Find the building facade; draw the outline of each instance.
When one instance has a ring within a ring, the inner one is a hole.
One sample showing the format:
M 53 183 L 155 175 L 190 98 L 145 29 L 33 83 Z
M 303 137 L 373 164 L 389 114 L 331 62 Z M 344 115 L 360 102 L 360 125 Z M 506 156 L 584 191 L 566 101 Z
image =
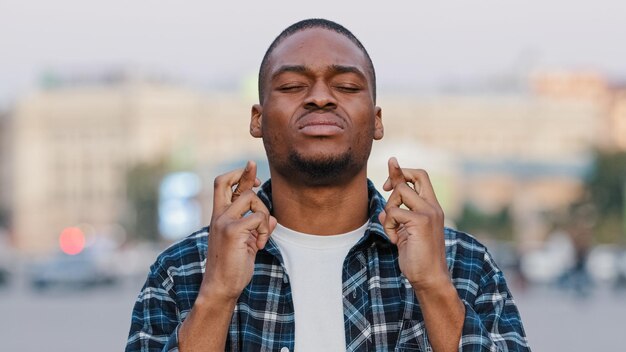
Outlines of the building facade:
M 244 126 L 249 119 L 249 105 L 237 97 L 208 95 L 170 84 L 147 83 L 142 81 L 124 80 L 117 82 L 86 84 L 45 90 L 24 98 L 16 104 L 11 118 L 12 152 L 11 174 L 12 184 L 11 206 L 12 212 L 11 231 L 16 247 L 25 251 L 44 252 L 56 248 L 59 233 L 68 226 L 79 226 L 87 231 L 86 235 L 102 234 L 116 226 L 126 211 L 126 175 L 130 167 L 139 163 L 148 163 L 182 153 L 192 166 L 200 161 L 219 161 L 258 147 L 256 141 L 245 137 L 248 130 Z
M 209 220 L 213 177 L 220 170 L 214 167 L 238 160 L 264 158 L 262 142 L 248 134 L 251 100 L 238 95 L 206 93 L 172 84 L 139 79 L 125 78 L 107 82 L 84 82 L 42 90 L 18 101 L 0 127 L 3 146 L 0 151 L 2 165 L 0 199 L 8 204 L 13 244 L 25 252 L 46 252 L 57 248 L 58 235 L 67 227 L 80 226 L 89 234 L 104 234 L 112 228 L 119 228 L 120 219 L 129 214 L 125 176 L 133 165 L 176 158 L 203 178 L 202 202 L 204 222 Z M 587 165 L 590 148 L 601 145 L 626 147 L 626 96 L 617 95 L 596 79 L 571 80 L 555 77 L 536 81 L 534 93 L 515 96 L 488 95 L 412 97 L 380 96 L 386 137 L 375 145 L 369 167 L 371 177 L 377 182 L 386 178 L 386 158 L 399 154 L 402 166 L 432 169 L 433 181 L 451 219 L 458 215 L 463 204 L 471 202 L 488 211 L 495 211 L 505 205 L 512 205 L 517 225 L 518 240 L 531 246 L 542 241 L 546 225 L 541 220 L 541 213 L 565 206 L 577 198 L 582 190 L 581 174 Z M 581 85 L 586 88 L 568 88 L 568 84 Z

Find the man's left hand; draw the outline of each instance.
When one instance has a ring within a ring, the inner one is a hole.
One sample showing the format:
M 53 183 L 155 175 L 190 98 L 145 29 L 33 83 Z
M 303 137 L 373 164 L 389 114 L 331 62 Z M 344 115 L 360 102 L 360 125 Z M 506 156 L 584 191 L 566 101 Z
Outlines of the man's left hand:
M 389 171 L 389 177 L 382 188 L 386 191 L 392 191 L 384 211 L 380 213 L 379 218 L 387 234 L 392 242 L 397 245 L 399 254 L 399 265 L 402 272 L 409 281 L 416 292 L 444 287 L 451 284 L 446 262 L 444 234 L 444 213 L 436 197 L 427 172 L 420 169 L 414 169 L 400 168 L 396 158 L 390 158 L 388 163 Z

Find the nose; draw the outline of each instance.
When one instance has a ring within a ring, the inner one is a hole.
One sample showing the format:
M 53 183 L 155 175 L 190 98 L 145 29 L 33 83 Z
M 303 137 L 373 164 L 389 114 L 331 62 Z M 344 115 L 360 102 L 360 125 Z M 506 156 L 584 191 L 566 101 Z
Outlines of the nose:
M 337 108 L 337 102 L 335 97 L 329 86 L 324 82 L 316 82 L 311 88 L 308 94 L 305 99 L 304 104 L 305 109 L 310 110 L 329 110 Z

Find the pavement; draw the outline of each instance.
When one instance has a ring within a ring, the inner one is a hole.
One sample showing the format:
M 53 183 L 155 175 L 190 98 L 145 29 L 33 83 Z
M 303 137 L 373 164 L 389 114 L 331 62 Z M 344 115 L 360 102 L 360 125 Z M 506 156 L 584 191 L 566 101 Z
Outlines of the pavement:
M 142 280 L 137 279 L 116 285 L 85 290 L 36 292 L 23 282 L 8 287 L 0 288 L 0 339 L 3 351 L 33 352 L 38 351 L 81 351 L 106 352 L 123 350 L 128 331 L 132 306 L 142 284 Z M 522 316 L 529 341 L 533 351 L 623 351 L 624 321 L 626 314 L 626 290 L 615 291 L 599 287 L 585 297 L 572 292 L 543 287 L 511 287 Z

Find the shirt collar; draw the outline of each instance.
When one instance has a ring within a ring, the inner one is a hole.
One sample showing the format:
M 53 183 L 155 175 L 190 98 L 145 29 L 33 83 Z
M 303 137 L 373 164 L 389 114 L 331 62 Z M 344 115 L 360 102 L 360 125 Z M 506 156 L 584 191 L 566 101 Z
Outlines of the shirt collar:
M 386 200 L 378 191 L 375 187 L 372 181 L 368 179 L 367 182 L 368 189 L 369 211 L 368 213 L 369 221 L 368 229 L 363 237 L 359 241 L 356 246 L 358 246 L 372 238 L 372 240 L 376 239 L 380 239 L 387 243 L 391 243 L 388 237 L 384 231 L 383 227 L 378 218 L 379 213 L 383 210 L 386 204 Z M 273 213 L 272 194 L 271 180 L 268 180 L 262 185 L 257 193 L 258 196 L 266 206 L 271 213 Z M 282 257 L 277 247 L 270 237 L 270 240 L 265 248 L 270 253 L 282 259 Z

